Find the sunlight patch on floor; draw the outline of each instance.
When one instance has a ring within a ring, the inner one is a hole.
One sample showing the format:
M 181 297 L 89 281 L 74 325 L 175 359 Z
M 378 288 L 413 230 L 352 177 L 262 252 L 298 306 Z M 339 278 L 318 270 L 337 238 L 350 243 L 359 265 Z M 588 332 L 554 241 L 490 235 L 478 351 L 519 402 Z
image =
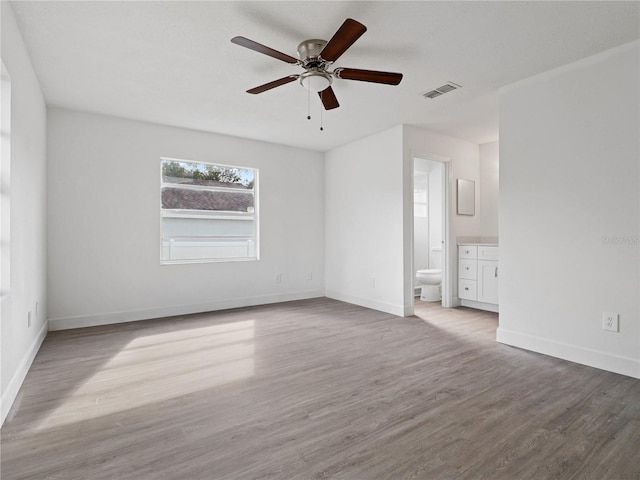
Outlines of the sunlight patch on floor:
M 255 320 L 250 320 L 193 329 L 171 331 L 134 338 L 98 370 L 90 376 L 72 392 L 66 392 L 67 398 L 38 424 L 37 430 L 47 429 L 67 424 L 96 418 L 205 390 L 255 375 Z

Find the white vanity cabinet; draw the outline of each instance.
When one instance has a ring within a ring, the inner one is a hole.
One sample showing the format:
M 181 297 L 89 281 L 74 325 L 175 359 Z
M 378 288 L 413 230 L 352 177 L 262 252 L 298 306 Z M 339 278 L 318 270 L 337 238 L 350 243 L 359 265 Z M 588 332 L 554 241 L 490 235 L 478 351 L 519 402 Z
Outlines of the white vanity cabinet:
M 498 277 L 499 273 L 498 258 L 498 247 L 491 245 L 459 245 L 458 252 L 458 294 L 462 305 L 497 312 L 498 310 Z
M 498 304 L 498 261 L 478 260 L 478 292 L 477 299 L 478 301 L 492 304 Z

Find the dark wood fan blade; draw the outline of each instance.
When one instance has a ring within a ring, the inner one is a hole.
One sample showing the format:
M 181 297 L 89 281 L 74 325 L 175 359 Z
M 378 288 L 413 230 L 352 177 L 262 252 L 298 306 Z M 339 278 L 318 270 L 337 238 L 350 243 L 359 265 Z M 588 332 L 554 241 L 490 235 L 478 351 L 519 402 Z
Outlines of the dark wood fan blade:
M 272 57 L 290 64 L 296 64 L 301 63 L 296 58 L 273 49 L 241 36 L 237 36 L 231 39 L 232 43 L 236 44 L 255 51 Z
M 246 91 L 247 93 L 256 94 L 262 93 L 266 91 L 288 83 L 295 81 L 298 77 L 298 75 L 291 75 L 265 84 L 251 89 Z
M 396 73 L 377 71 L 346 68 L 335 69 L 334 74 L 339 78 L 344 79 L 386 84 L 393 85 L 398 85 L 404 76 L 400 73 Z
M 323 59 L 330 62 L 333 62 L 339 58 L 360 36 L 366 32 L 367 28 L 362 24 L 352 19 L 347 19 L 325 46 L 320 54 Z
M 326 111 L 339 107 L 339 103 L 331 86 L 322 91 L 318 92 L 318 93 Z

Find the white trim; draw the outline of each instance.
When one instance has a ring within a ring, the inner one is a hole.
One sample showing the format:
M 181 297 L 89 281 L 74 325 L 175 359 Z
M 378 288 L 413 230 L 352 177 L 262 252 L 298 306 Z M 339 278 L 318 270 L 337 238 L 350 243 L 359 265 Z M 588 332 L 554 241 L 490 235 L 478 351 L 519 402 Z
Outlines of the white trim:
M 235 298 L 195 304 L 169 306 L 150 309 L 75 316 L 49 319 L 49 331 L 53 331 L 123 323 L 158 318 L 229 309 L 313 298 L 323 297 L 325 293 L 319 289 L 299 292 Z
M 179 218 L 181 219 L 188 218 L 210 220 L 210 219 L 223 220 L 246 221 L 251 221 L 255 220 L 255 213 L 243 212 L 215 211 L 192 210 L 180 209 L 161 209 L 161 218 Z
M 413 308 L 409 311 L 405 311 L 405 306 L 403 305 L 387 303 L 356 296 L 347 295 L 334 291 L 327 291 L 325 296 L 329 298 L 360 306 L 402 317 L 413 315 Z
M 161 260 L 160 266 L 180 265 L 191 264 L 223 263 L 240 262 L 247 262 L 258 261 L 260 260 L 256 255 L 251 257 L 238 257 L 216 258 L 199 258 L 193 259 L 171 260 Z
M 604 352 L 566 343 L 521 332 L 517 332 L 498 327 L 496 336 L 496 340 L 501 343 L 543 354 L 604 370 L 640 379 L 640 359 L 614 355 Z
M 209 239 L 214 240 L 252 240 L 255 238 L 253 236 L 245 235 L 162 235 L 163 239 L 167 239 L 169 240 L 174 239 L 195 240 Z
M 161 160 L 166 160 L 171 162 L 186 163 L 202 164 L 214 166 L 242 170 L 251 170 L 258 171 L 258 168 L 251 167 L 247 167 L 235 165 L 225 164 L 217 162 L 185 159 L 177 159 L 179 158 L 160 156 Z
M 461 299 L 460 301 L 460 305 L 466 307 L 473 308 L 499 313 L 499 305 L 482 302 L 474 301 L 473 300 Z
M 47 322 L 45 322 L 29 347 L 8 384 L 0 400 L 0 412 L 1 418 L 0 425 L 4 424 L 4 422 L 12 407 L 29 370 L 47 334 L 48 328 Z
M 207 191 L 225 193 L 242 193 L 248 195 L 254 195 L 254 189 L 231 187 L 225 187 L 202 185 L 198 184 L 180 183 L 161 182 L 161 188 L 167 188 L 182 189 L 198 191 Z M 243 170 L 250 170 L 248 167 Z M 181 178 L 179 177 L 170 177 L 173 178 Z M 231 183 L 235 185 L 237 183 Z
M 12 87 L 10 75 L 1 58 L 0 60 L 0 94 L 2 98 L 0 114 L 0 240 L 3 244 L 0 254 L 0 299 L 3 301 L 10 296 L 11 288 L 11 218 L 11 115 Z

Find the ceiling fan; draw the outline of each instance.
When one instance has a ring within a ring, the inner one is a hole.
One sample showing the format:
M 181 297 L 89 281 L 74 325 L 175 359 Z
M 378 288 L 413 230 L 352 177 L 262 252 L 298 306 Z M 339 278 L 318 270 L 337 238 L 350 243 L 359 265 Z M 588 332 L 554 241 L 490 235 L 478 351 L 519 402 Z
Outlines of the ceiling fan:
M 251 89 L 247 93 L 258 94 L 299 79 L 300 84 L 309 90 L 317 92 L 325 109 L 329 110 L 339 107 L 339 103 L 331 86 L 334 78 L 369 82 L 392 85 L 398 85 L 402 79 L 403 75 L 398 73 L 348 68 L 328 69 L 367 29 L 364 25 L 352 19 L 347 19 L 328 42 L 320 39 L 311 39 L 301 42 L 297 48 L 299 59 L 273 49 L 241 36 L 234 37 L 231 42 L 290 64 L 301 66 L 305 71 L 300 74 L 293 74 Z

